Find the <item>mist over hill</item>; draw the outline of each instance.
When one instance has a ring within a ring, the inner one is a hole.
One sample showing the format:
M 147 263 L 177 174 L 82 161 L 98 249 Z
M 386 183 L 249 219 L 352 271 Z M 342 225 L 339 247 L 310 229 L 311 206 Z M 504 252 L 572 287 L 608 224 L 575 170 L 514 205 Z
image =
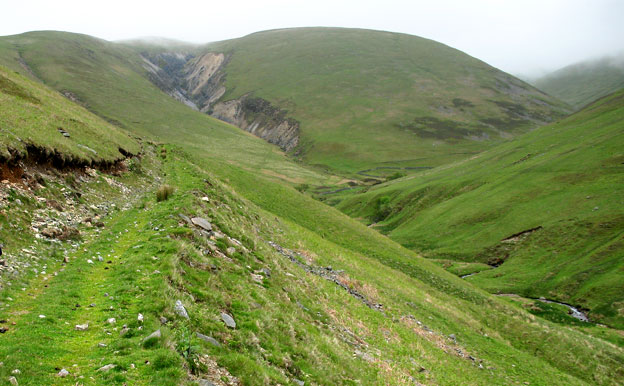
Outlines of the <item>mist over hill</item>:
M 624 87 L 624 52 L 617 55 L 572 64 L 537 79 L 532 82 L 535 86 L 549 94 L 562 100 L 577 108 L 582 107 L 600 98 Z

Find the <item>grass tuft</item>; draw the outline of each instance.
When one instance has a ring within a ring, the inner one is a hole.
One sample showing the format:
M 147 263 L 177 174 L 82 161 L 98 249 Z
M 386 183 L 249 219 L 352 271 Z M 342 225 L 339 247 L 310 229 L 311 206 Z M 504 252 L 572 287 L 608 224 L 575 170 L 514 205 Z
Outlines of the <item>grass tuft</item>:
M 156 196 L 157 202 L 165 201 L 166 200 L 173 194 L 174 190 L 173 186 L 167 185 L 162 185 L 156 192 Z

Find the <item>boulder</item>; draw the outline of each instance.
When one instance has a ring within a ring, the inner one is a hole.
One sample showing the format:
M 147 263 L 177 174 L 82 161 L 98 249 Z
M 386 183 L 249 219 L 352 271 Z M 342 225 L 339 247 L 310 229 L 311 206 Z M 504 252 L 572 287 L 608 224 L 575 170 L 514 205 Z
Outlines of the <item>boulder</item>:
M 150 340 L 153 339 L 160 339 L 162 335 L 160 329 L 157 330 L 145 338 L 144 341 Z
M 188 315 L 187 311 L 184 306 L 180 300 L 177 300 L 175 304 L 174 309 L 175 313 L 181 317 L 186 318 L 184 319 L 189 319 L 189 315 Z
M 226 313 L 221 313 L 221 318 L 226 325 L 228 327 L 233 329 L 236 328 L 236 323 L 232 316 L 231 316 Z
M 116 365 L 112 364 L 108 364 L 98 369 L 97 372 L 107 372 L 116 367 Z
M 200 333 L 196 333 L 197 337 L 201 340 L 205 341 L 216 347 L 220 347 L 221 345 L 217 340 L 210 336 L 204 335 Z
M 199 217 L 193 217 L 192 219 L 191 217 L 191 222 L 195 225 L 200 227 L 207 231 L 211 231 L 212 229 L 212 224 L 207 220 L 203 218 Z

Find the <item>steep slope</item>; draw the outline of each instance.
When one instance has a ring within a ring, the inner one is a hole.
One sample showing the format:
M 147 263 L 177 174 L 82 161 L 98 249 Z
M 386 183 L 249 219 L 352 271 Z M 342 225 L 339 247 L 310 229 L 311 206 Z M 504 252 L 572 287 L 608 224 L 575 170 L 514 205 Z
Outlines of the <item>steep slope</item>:
M 599 101 L 555 124 L 543 127 L 468 160 L 374 187 L 360 195 L 348 196 L 339 206 L 345 213 L 379 222 L 376 227 L 403 245 L 450 265 L 454 262 L 477 262 L 483 264 L 454 264 L 453 269 L 463 275 L 494 266 L 499 268 L 483 271 L 466 279 L 492 292 L 514 292 L 530 297 L 546 297 L 578 305 L 589 310 L 592 318 L 620 327 L 624 326 L 624 277 L 622 273 L 624 246 L 624 214 L 621 203 L 621 190 L 624 185 L 624 136 L 622 130 L 624 119 L 624 90 Z
M 563 68 L 542 77 L 532 82 L 535 86 L 549 94 L 564 101 L 578 109 L 602 97 L 612 93 L 624 87 L 624 53 L 617 56 L 577 63 Z
M 171 94 L 182 94 L 203 111 L 234 124 L 294 153 L 310 164 L 351 172 L 377 166 L 435 166 L 479 151 L 495 143 L 561 116 L 567 110 L 563 104 L 521 81 L 457 50 L 427 39 L 396 33 L 354 29 L 320 28 L 299 28 L 260 32 L 238 39 L 215 43 L 195 49 L 163 47 L 159 50 L 145 44 L 129 45 L 142 54 L 155 78 L 176 80 L 156 82 Z
M 0 38 L 0 61 L 12 69 L 48 85 L 100 116 L 120 127 L 131 128 L 133 132 L 144 137 L 175 141 L 195 150 L 201 157 L 211 157 L 220 161 L 228 161 L 263 174 L 297 183 L 307 180 L 321 183 L 331 177 L 308 170 L 288 161 L 285 155 L 265 142 L 230 125 L 193 110 L 165 94 L 149 80 L 149 72 L 144 68 L 145 62 L 138 54 L 124 46 L 84 35 L 61 32 L 43 31 Z M 231 148 L 238 148 L 238 152 L 232 152 Z
M 137 141 L 114 126 L 97 117 L 52 91 L 0 66 L 0 132 L 0 160 L 13 165 L 22 160 L 33 158 L 41 162 L 48 162 L 59 167 L 91 166 L 98 167 L 112 167 L 115 163 L 123 160 L 130 155 L 137 155 L 140 151 L 140 146 Z M 0 174 L 1 179 L 8 178 L 9 170 L 3 170 Z

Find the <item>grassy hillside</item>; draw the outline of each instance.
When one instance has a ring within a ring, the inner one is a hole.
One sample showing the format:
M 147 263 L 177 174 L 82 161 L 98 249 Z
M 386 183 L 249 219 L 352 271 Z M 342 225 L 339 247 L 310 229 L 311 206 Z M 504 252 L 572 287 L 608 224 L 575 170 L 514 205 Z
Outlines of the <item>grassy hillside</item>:
M 279 204 L 270 213 L 249 202 L 194 161 L 196 157 L 168 145 L 161 161 L 149 150 L 137 170 L 121 177 L 99 175 L 75 185 L 51 178 L 48 186 L 61 187 L 67 192 L 88 192 L 80 206 L 106 205 L 101 229 L 80 225 L 81 238 L 58 243 L 44 239 L 27 245 L 28 254 L 38 256 L 22 274 L 2 276 L 0 291 L 0 326 L 9 329 L 0 336 L 1 378 L 17 377 L 19 384 L 74 384 L 88 378 L 91 384 L 128 384 L 147 385 L 196 384 L 203 379 L 220 386 L 241 382 L 246 385 L 279 384 L 415 384 L 559 384 L 564 385 L 617 384 L 624 355 L 621 348 L 593 336 L 597 327 L 569 328 L 536 318 L 506 300 L 494 298 L 434 266 L 373 231 L 291 189 L 266 181 L 284 202 L 295 202 L 312 219 L 320 209 L 323 217 L 318 226 L 341 224 L 342 238 L 312 231 L 276 214 Z M 25 204 L 5 208 L 12 219 L 30 214 L 42 195 L 49 197 L 51 190 L 25 191 L 12 186 Z M 159 175 L 176 190 L 168 200 L 157 202 L 148 182 Z M 207 235 L 178 215 L 209 218 L 216 233 Z M 387 266 L 391 260 L 415 268 L 406 274 Z M 11 246 L 4 251 L 11 264 L 24 258 Z M 221 313 L 233 316 L 236 328 L 224 326 Z M 177 300 L 183 303 L 188 319 L 174 309 Z M 63 379 L 57 375 L 62 368 L 70 373 Z M 157 330 L 162 334 L 157 338 L 146 339 Z M 200 338 L 198 333 L 212 338 L 212 343 Z M 107 178 L 116 181 L 114 185 L 102 184 Z M 141 186 L 132 186 L 131 181 L 144 181 Z M 99 370 L 111 364 L 112 370 Z M 76 325 L 88 325 L 84 331 Z
M 526 296 L 554 298 L 590 309 L 592 318 L 623 327 L 624 281 L 622 266 L 624 213 L 622 209 L 621 189 L 624 185 L 623 154 L 624 137 L 621 129 L 624 118 L 624 90 L 604 98 L 583 110 L 555 124 L 543 127 L 468 160 L 374 187 L 359 195 L 348 192 L 339 207 L 353 216 L 366 218 L 368 222 L 378 221 L 376 227 L 403 245 L 443 262 L 458 273 L 465 274 L 502 264 L 499 268 L 484 271 L 466 279 L 492 292 L 515 292 Z M 476 262 L 481 264 L 464 265 L 452 262 Z
M 135 133 L 144 137 L 167 141 L 174 141 L 194 150 L 199 156 L 232 163 L 278 179 L 284 179 L 294 183 L 309 181 L 319 183 L 335 181 L 326 176 L 300 167 L 288 161 L 286 156 L 274 147 L 248 133 L 198 112 L 194 111 L 165 94 L 149 81 L 142 60 L 136 52 L 122 45 L 108 42 L 84 35 L 60 32 L 44 31 L 0 38 L 0 62 L 14 70 L 41 81 L 76 101 L 91 111 L 121 127 L 130 129 Z M 233 153 L 232 148 L 239 149 Z
M 143 156 L 120 176 L 56 169 L 46 164 L 26 165 L 28 175 L 41 174 L 33 183 L 1 183 L 0 236 L 5 243 L 0 272 L 0 380 L 15 377 L 19 384 L 130 384 L 143 385 L 216 384 L 335 384 L 411 385 L 415 384 L 468 385 L 513 384 L 616 385 L 622 377 L 623 343 L 617 333 L 591 324 L 561 325 L 534 316 L 508 299 L 494 297 L 449 273 L 362 224 L 276 180 L 275 173 L 286 171 L 285 178 L 323 181 L 324 177 L 292 164 L 279 151 L 267 155 L 253 150 L 270 148 L 262 141 L 188 110 L 191 119 L 176 114 L 179 105 L 153 102 L 145 92 L 142 101 L 119 81 L 140 78 L 120 70 L 121 61 L 99 68 L 116 81 L 90 84 L 71 80 L 83 64 L 31 67 L 38 79 L 63 81 L 54 86 L 80 96 L 80 101 L 113 121 L 125 123 L 126 129 L 169 144 L 155 147 L 146 142 Z M 84 122 L 102 122 L 83 109 L 66 106 L 52 112 Z M 7 73 L 42 101 L 44 91 L 59 104 L 68 102 L 20 77 Z M 23 114 L 24 124 L 14 127 L 14 135 L 25 138 L 38 116 Z M 206 233 L 183 217 L 199 216 L 210 221 L 214 230 Z M 40 109 L 14 97 L 5 99 L 5 109 Z M 46 228 L 72 228 L 71 238 L 51 239 Z M 164 183 L 174 187 L 169 199 L 158 202 L 154 191 Z M 70 138 L 88 136 L 90 128 L 74 128 Z M 29 51 L 20 47 L 20 56 L 36 58 L 38 46 Z M 232 329 L 224 324 L 222 313 L 230 315 L 237 324 Z M 128 114 L 136 107 L 137 122 L 133 124 Z M 170 111 L 152 111 L 147 107 L 151 104 Z M 76 149 L 61 147 L 60 154 L 71 153 Z M 19 141 L 13 137 L 6 146 L 16 147 Z M 257 165 L 267 165 L 269 173 L 263 173 Z M 154 122 L 154 133 L 145 123 Z M 161 336 L 148 338 L 157 330 Z
M 231 55 L 226 67 L 226 93 L 220 100 L 230 100 L 250 93 L 267 100 L 301 122 L 300 150 L 306 162 L 351 172 L 378 166 L 436 166 L 481 150 L 495 143 L 561 115 L 565 108 L 563 104 L 519 80 L 459 51 L 434 41 L 408 35 L 369 30 L 326 28 L 298 28 L 260 32 L 238 39 L 210 44 L 204 49 Z
M 624 87 L 624 53 L 619 56 L 583 62 L 568 66 L 535 80 L 533 84 L 540 89 L 551 95 L 560 99 L 577 108 L 580 108 L 600 98 L 616 91 Z
M 97 117 L 58 94 L 5 68 L 0 67 L 0 132 L 0 157 L 5 161 L 15 161 L 31 156 L 47 158 L 61 166 L 79 164 L 94 165 L 111 164 L 116 161 L 124 159 L 127 154 L 137 154 L 141 151 L 139 144 L 125 132 Z

